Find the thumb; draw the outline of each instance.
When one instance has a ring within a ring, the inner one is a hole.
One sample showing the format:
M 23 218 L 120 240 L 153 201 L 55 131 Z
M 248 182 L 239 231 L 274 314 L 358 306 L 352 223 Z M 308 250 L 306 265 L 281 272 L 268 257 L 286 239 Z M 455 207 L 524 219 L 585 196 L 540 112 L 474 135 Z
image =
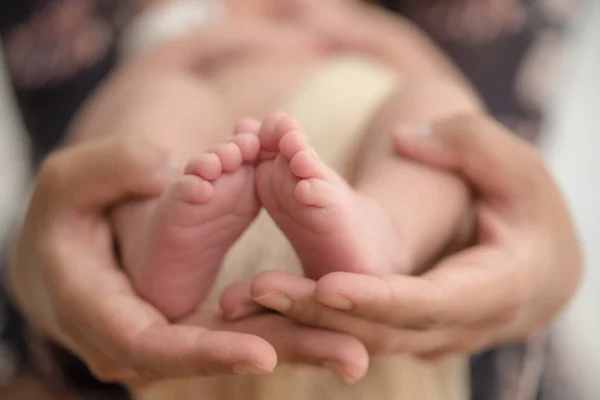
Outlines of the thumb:
M 397 130 L 394 137 L 394 145 L 398 153 L 435 167 L 453 170 L 464 177 L 481 196 L 498 201 L 521 204 L 526 203 L 534 207 L 539 204 L 540 198 L 544 192 L 543 188 L 549 181 L 548 174 L 538 154 L 531 146 L 491 119 L 481 115 L 462 115 L 427 126 L 411 128 L 403 127 Z
M 50 199 L 49 204 L 85 212 L 102 210 L 127 197 L 134 196 L 151 196 L 160 193 L 176 174 L 176 167 L 170 155 L 138 136 L 126 135 L 121 137 L 113 136 L 60 150 L 49 157 L 42 166 L 39 174 L 36 195 L 44 199 Z

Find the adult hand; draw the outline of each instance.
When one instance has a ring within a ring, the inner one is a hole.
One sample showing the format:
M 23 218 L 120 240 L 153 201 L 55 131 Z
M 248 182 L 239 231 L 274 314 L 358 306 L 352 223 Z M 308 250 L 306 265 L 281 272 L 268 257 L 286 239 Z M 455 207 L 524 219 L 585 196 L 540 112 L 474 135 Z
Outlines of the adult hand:
M 369 276 L 339 272 L 323 277 L 319 282 L 280 272 L 267 272 L 257 277 L 250 287 L 231 287 L 222 296 L 222 307 L 226 316 L 235 317 L 243 307 L 250 312 L 253 301 L 302 323 L 348 333 L 362 340 L 371 352 L 404 352 L 429 357 L 437 357 L 452 353 L 467 353 L 510 341 L 522 339 L 540 330 L 557 314 L 574 292 L 580 276 L 581 258 L 575 230 L 561 195 L 539 157 L 533 148 L 484 116 L 461 116 L 437 124 L 430 129 L 404 129 L 396 135 L 395 144 L 399 153 L 425 163 L 461 174 L 474 188 L 477 220 L 474 245 L 442 260 L 422 276 Z
M 184 99 L 195 100 L 186 89 L 200 83 L 190 78 L 207 52 L 193 40 L 186 40 L 166 47 L 123 68 L 94 96 L 73 127 L 74 144 L 51 155 L 40 169 L 24 220 L 16 237 L 9 265 L 9 279 L 15 299 L 34 329 L 40 334 L 65 346 L 83 359 L 95 375 L 102 380 L 137 385 L 156 380 L 230 373 L 261 374 L 271 372 L 277 362 L 301 362 L 328 366 L 344 378 L 353 379 L 363 374 L 368 364 L 368 356 L 361 343 L 348 335 L 295 325 L 286 318 L 275 315 L 261 315 L 230 323 L 222 322 L 212 310 L 202 309 L 189 322 L 171 323 L 155 309 L 136 295 L 127 277 L 119 268 L 113 245 L 114 241 L 107 215 L 111 207 L 126 200 L 159 195 L 178 172 L 169 153 L 153 139 L 163 135 L 155 130 L 169 129 L 169 112 L 156 112 L 161 109 L 170 109 L 173 90 L 180 88 L 181 96 L 176 116 L 186 116 Z M 177 128 L 202 133 L 203 120 L 186 127 L 183 120 L 192 123 L 193 119 L 178 118 Z M 225 40 L 225 44 L 238 46 L 242 41 Z M 139 125 L 144 116 L 152 122 Z M 262 39 L 253 41 L 255 45 L 263 45 Z M 149 131 L 136 132 L 142 126 Z M 199 107 L 192 101 L 189 107 Z

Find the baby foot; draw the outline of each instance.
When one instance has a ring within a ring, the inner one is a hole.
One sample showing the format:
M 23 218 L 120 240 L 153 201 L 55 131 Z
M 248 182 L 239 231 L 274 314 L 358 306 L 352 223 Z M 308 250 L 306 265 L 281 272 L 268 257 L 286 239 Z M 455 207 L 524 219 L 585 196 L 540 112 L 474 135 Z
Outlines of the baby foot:
M 389 216 L 376 202 L 358 193 L 337 173 L 322 162 L 308 143 L 307 138 L 296 121 L 282 114 L 276 114 L 266 119 L 259 134 L 261 144 L 261 162 L 256 171 L 257 192 L 263 205 L 294 247 L 308 277 L 316 279 L 330 272 L 341 271 L 364 273 L 383 273 L 392 272 L 396 263 L 394 257 L 399 240 Z
M 256 134 L 260 125 L 251 121 L 242 121 L 236 128 L 236 134 L 231 142 L 219 146 L 214 152 L 204 154 L 188 163 L 184 176 L 175 181 L 157 201 L 150 215 L 148 224 L 140 234 L 145 235 L 134 251 L 124 252 L 124 263 L 131 275 L 135 287 L 139 294 L 154 305 L 170 319 L 180 318 L 193 311 L 206 295 L 215 279 L 223 258 L 230 247 L 255 218 L 260 208 L 254 185 L 254 164 L 259 153 L 260 145 Z

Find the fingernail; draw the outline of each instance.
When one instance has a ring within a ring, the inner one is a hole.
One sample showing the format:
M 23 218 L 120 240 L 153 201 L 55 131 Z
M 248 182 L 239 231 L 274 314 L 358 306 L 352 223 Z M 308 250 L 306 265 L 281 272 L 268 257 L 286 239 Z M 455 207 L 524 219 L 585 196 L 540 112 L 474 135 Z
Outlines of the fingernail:
M 265 307 L 284 313 L 290 310 L 293 304 L 291 299 L 284 294 L 280 292 L 271 292 L 263 296 L 255 298 L 254 300 Z
M 318 299 L 318 301 L 327 306 L 336 309 L 348 311 L 354 309 L 355 305 L 352 301 L 345 297 L 340 295 L 336 295 L 322 299 Z
M 348 371 L 344 366 L 335 361 L 329 361 L 322 363 L 323 367 L 331 371 L 343 380 L 347 384 L 351 385 L 357 382 L 361 378 L 355 376 Z
M 247 374 L 256 375 L 260 375 L 272 372 L 272 371 L 266 369 L 255 363 L 249 362 L 241 363 L 234 366 L 233 370 L 235 374 L 243 375 Z

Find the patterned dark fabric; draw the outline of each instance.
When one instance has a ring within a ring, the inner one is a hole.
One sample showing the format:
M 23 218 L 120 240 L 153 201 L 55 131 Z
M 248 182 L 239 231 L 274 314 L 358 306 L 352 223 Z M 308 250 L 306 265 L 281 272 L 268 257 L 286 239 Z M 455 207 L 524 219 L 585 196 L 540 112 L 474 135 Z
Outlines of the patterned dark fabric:
M 382 5 L 411 19 L 424 29 L 461 68 L 480 92 L 492 114 L 527 139 L 534 141 L 539 139 L 546 99 L 550 98 L 560 60 L 563 32 L 577 5 L 577 0 L 381 0 Z M 129 2 L 116 0 L 3 0 L 0 6 L 0 27 L 6 59 L 18 98 L 34 147 L 33 160 L 37 161 L 59 144 L 75 111 L 113 65 L 113 47 L 119 28 L 131 13 Z M 542 335 L 525 342 L 490 351 L 474 356 L 471 363 L 473 400 L 577 400 L 577 395 L 568 386 L 547 336 Z M 3 371 L 13 371 L 15 362 L 24 364 L 34 358 L 37 366 L 51 376 L 56 364 L 48 361 L 48 353 L 38 354 L 39 346 L 28 342 L 25 326 L 17 311 L 10 308 L 0 292 L 0 306 L 8 310 L 0 313 L 0 373 L 0 385 Z M 82 364 L 62 350 L 52 347 L 50 359 L 58 359 L 66 375 L 66 384 L 87 399 L 118 399 L 126 397 L 126 393 L 116 385 L 102 385 L 95 381 Z
M 564 42 L 564 32 L 577 6 L 578 0 L 382 0 L 387 7 L 400 12 L 414 21 L 430 35 L 467 75 L 482 95 L 491 113 L 501 121 L 528 139 L 534 140 L 539 136 L 545 103 L 554 89 Z
M 72 116 L 89 93 L 110 70 L 113 63 L 113 47 L 119 26 L 128 14 L 128 2 L 115 0 L 4 0 L 0 6 L 0 32 L 3 41 L 5 58 L 23 115 L 34 146 L 34 157 L 36 161 L 60 142 Z
M 90 93 L 110 71 L 113 65 L 114 42 L 120 27 L 130 14 L 130 8 L 127 1 L 111 0 L 3 0 L 0 4 L 0 31 L 5 59 L 32 145 L 32 160 L 36 164 L 49 152 L 59 145 L 75 112 Z M 116 400 L 128 398 L 127 392 L 118 385 L 106 385 L 98 382 L 81 362 L 65 351 L 55 346 L 47 346 L 30 339 L 26 325 L 20 315 L 4 295 L 0 284 L 0 351 L 0 376 L 5 371 L 15 374 L 20 371 L 38 371 L 50 390 L 65 398 L 64 391 L 69 390 L 86 399 L 105 399 Z

